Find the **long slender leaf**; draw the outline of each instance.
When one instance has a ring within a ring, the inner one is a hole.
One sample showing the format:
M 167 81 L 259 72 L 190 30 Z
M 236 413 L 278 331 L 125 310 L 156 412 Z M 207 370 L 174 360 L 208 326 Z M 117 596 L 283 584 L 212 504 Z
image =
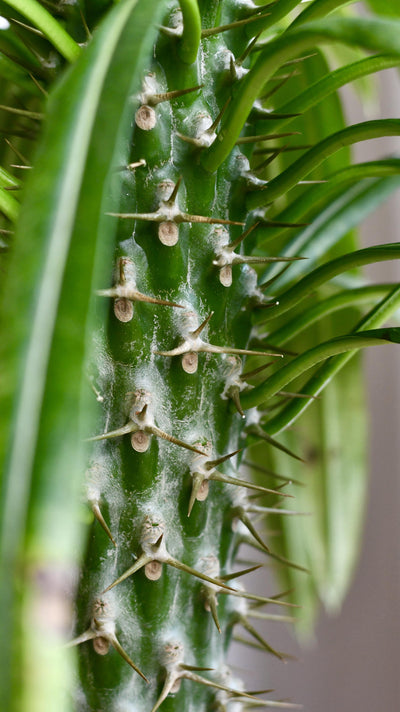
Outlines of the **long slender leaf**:
M 396 243 L 391 244 L 380 245 L 355 251 L 332 260 L 322 265 L 311 272 L 296 284 L 279 296 L 279 303 L 268 309 L 268 315 L 261 314 L 259 318 L 255 317 L 255 321 L 266 321 L 271 318 L 275 318 L 286 312 L 289 308 L 298 304 L 310 294 L 309 293 L 329 280 L 347 270 L 364 265 L 386 260 L 397 259 L 400 257 L 400 246 Z
M 67 664 L 69 657 L 61 651 L 59 637 L 64 632 L 52 630 L 52 622 L 32 619 L 34 609 L 44 605 L 41 585 L 53 563 L 64 586 L 68 585 L 79 548 L 80 530 L 77 519 L 77 488 L 80 478 L 81 436 L 75 414 L 81 397 L 84 382 L 82 368 L 86 345 L 85 329 L 95 274 L 102 271 L 112 248 L 114 222 L 104 215 L 108 207 L 113 207 L 113 181 L 120 175 L 111 169 L 127 158 L 128 138 L 131 128 L 129 98 L 139 89 L 143 69 L 155 36 L 154 19 L 161 16 L 166 4 L 153 0 L 127 0 L 116 7 L 99 29 L 88 50 L 58 86 L 51 99 L 48 113 L 57 120 L 49 122 L 26 198 L 24 215 L 19 226 L 19 235 L 5 291 L 4 322 L 7 326 L 3 349 L 5 353 L 2 390 L 5 395 L 4 417 L 8 415 L 12 391 L 17 387 L 12 438 L 6 461 L 2 501 L 2 606 L 5 628 L 1 667 L 5 682 L 3 689 L 10 692 L 11 633 L 10 611 L 20 546 L 23 538 L 27 537 L 24 590 L 25 627 L 22 642 L 24 657 L 18 668 L 23 677 L 25 663 L 34 664 L 35 675 L 26 688 L 22 709 L 32 712 L 45 709 L 45 700 L 52 699 L 57 710 L 67 709 L 64 693 L 70 674 Z M 103 193 L 92 190 L 99 181 L 105 186 Z M 19 353 L 18 368 L 14 368 L 15 353 Z M 62 592 L 60 585 L 54 593 L 56 599 Z
M 365 331 L 335 338 L 317 345 L 294 359 L 276 372 L 269 378 L 241 397 L 241 403 L 244 410 L 260 404 L 272 397 L 293 380 L 318 363 L 335 355 L 369 346 L 380 345 L 386 342 L 400 343 L 400 328 L 394 327 L 390 329 L 379 329 Z
M 302 25 L 297 29 L 285 33 L 280 37 L 268 44 L 249 73 L 243 79 L 233 100 L 225 113 L 220 132 L 211 147 L 203 154 L 202 161 L 204 167 L 212 173 L 223 162 L 238 139 L 244 122 L 260 92 L 260 88 L 276 72 L 276 67 L 303 51 L 325 42 L 341 42 L 364 47 L 371 50 L 400 56 L 400 22 L 395 20 L 389 21 L 376 18 L 372 20 L 367 19 L 339 18 L 334 17 L 327 21 L 319 20 Z

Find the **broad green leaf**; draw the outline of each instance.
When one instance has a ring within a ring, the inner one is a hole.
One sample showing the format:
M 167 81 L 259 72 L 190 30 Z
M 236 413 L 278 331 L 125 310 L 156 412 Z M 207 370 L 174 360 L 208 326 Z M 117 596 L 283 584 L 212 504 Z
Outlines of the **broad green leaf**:
M 21 709 L 32 712 L 45 709 L 45 700 L 52 699 L 58 711 L 68 709 L 64 691 L 70 679 L 69 656 L 61 650 L 59 636 L 40 620 L 32 624 L 32 610 L 42 603 L 39 580 L 46 580 L 47 572 L 55 567 L 66 586 L 79 550 L 81 533 L 77 515 L 78 500 L 77 491 L 81 476 L 82 432 L 75 416 L 86 384 L 83 371 L 92 288 L 110 259 L 115 222 L 104 215 L 107 209 L 119 207 L 114 200 L 115 183 L 121 174 L 112 169 L 127 162 L 132 111 L 131 98 L 140 88 L 141 79 L 165 5 L 157 0 L 125 0 L 111 12 L 96 33 L 89 48 L 58 85 L 49 102 L 49 119 L 30 183 L 26 187 L 24 204 L 5 290 L 2 316 L 4 369 L 2 374 L 3 418 L 8 418 L 13 390 L 17 392 L 11 434 L 5 425 L 2 429 L 3 442 L 10 436 L 5 464 L 2 497 L 2 607 L 5 629 L 1 668 L 4 675 L 4 691 L 10 690 L 10 664 L 18 673 L 13 682 L 16 686 L 28 659 L 36 672 L 27 686 Z M 12 650 L 11 614 L 15 585 L 24 587 L 23 662 L 15 660 Z M 26 536 L 27 554 L 22 570 L 27 573 L 24 582 L 14 580 L 19 570 L 20 546 Z M 105 186 L 102 192 L 97 191 L 98 184 Z

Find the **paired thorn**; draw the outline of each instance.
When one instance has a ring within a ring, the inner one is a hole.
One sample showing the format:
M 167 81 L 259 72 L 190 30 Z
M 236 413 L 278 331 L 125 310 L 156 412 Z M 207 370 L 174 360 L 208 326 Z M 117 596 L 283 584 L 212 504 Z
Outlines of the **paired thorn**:
M 167 357 L 172 357 L 187 354 L 194 355 L 198 353 L 226 354 L 271 356 L 282 357 L 281 353 L 270 353 L 263 351 L 256 351 L 252 350 L 217 346 L 204 341 L 200 338 L 200 334 L 208 323 L 214 312 L 211 312 L 198 328 L 188 332 L 186 336 L 179 346 L 168 351 L 154 351 L 155 354 Z M 194 369 L 190 372 L 194 372 L 197 367 L 197 361 Z
M 157 211 L 150 213 L 107 213 L 107 215 L 124 219 L 133 219 L 159 223 L 158 236 L 161 242 L 166 246 L 174 246 L 178 241 L 179 236 L 178 229 L 178 225 L 182 223 L 198 223 L 218 225 L 237 225 L 241 226 L 245 223 L 230 220 L 190 214 L 181 211 L 176 202 L 178 189 L 181 182 L 181 177 L 174 187 L 171 194 L 167 199 L 161 200 Z
M 280 262 L 289 262 L 304 259 L 303 257 L 269 256 L 249 256 L 237 254 L 233 251 L 260 225 L 260 220 L 251 226 L 236 239 L 230 243 L 224 242 L 224 234 L 215 249 L 216 258 L 213 262 L 213 265 L 219 268 L 219 278 L 222 285 L 228 287 L 232 285 L 232 266 L 239 264 L 266 264 Z
M 213 122 L 206 128 L 201 127 L 196 136 L 193 137 L 187 136 L 177 132 L 176 136 L 185 142 L 193 145 L 199 148 L 207 148 L 212 144 L 216 137 L 215 131 L 223 116 L 231 100 L 229 96 L 222 108 Z
M 136 452 L 146 452 L 150 445 L 150 440 L 149 436 L 153 435 L 191 451 L 204 456 L 204 451 L 172 435 L 167 433 L 156 426 L 149 406 L 151 402 L 151 394 L 140 389 L 134 393 L 134 402 L 130 411 L 128 422 L 119 428 L 93 437 L 88 439 L 89 442 L 111 439 L 129 434 L 131 435 L 131 445 Z
M 174 641 L 167 644 L 163 649 L 160 662 L 165 669 L 166 673 L 165 681 L 160 696 L 150 712 L 155 712 L 170 693 L 174 693 L 179 690 L 181 680 L 186 679 L 226 693 L 230 700 L 250 701 L 262 706 L 272 706 L 280 704 L 272 701 L 261 700 L 254 695 L 261 694 L 261 691 L 250 693 L 241 690 L 237 690 L 229 686 L 203 677 L 197 674 L 196 671 L 209 670 L 209 668 L 198 668 L 194 666 L 186 665 L 183 660 L 184 656 L 184 650 L 182 644 Z
M 109 604 L 101 600 L 97 600 L 94 605 L 90 627 L 85 632 L 68 643 L 66 647 L 71 647 L 92 640 L 95 651 L 101 655 L 108 654 L 110 644 L 124 660 L 148 683 L 150 682 L 146 677 L 134 663 L 121 645 L 115 633 L 115 620 L 110 610 Z
M 192 487 L 188 509 L 188 516 L 190 516 L 195 500 L 203 501 L 207 498 L 209 485 L 209 481 L 215 481 L 248 489 L 265 494 L 274 494 L 289 497 L 291 496 L 286 494 L 282 494 L 276 490 L 264 487 L 240 478 L 230 476 L 216 470 L 215 467 L 237 454 L 241 450 L 238 450 L 225 456 L 213 461 L 209 460 L 202 463 L 197 462 L 198 457 L 195 459 L 191 469 L 192 481 Z
M 107 592 L 142 568 L 154 562 L 161 564 L 165 564 L 191 575 L 203 581 L 223 589 L 233 590 L 222 581 L 211 577 L 171 556 L 166 549 L 164 538 L 165 525 L 159 520 L 154 523 L 151 517 L 146 517 L 142 530 L 141 545 L 143 552 L 133 565 L 129 568 L 117 579 L 104 590 L 103 593 Z M 145 568 L 145 573 L 150 580 L 152 577 L 148 575 Z
M 135 270 L 133 262 L 128 257 L 123 257 L 118 260 L 118 280 L 114 287 L 102 290 L 97 290 L 96 295 L 114 298 L 114 314 L 118 320 L 125 323 L 131 321 L 133 317 L 133 304 L 135 301 L 172 307 L 181 308 L 185 307 L 174 302 L 143 294 L 136 289 Z

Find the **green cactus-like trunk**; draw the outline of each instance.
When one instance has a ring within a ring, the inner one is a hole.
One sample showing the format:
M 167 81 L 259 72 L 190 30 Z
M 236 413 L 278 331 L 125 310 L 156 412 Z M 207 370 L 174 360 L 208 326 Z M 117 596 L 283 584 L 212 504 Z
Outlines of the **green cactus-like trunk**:
M 88 472 L 88 495 L 96 513 L 105 517 L 109 533 L 94 520 L 81 589 L 79 634 L 89 628 L 97 637 L 81 645 L 83 683 L 88 709 L 117 710 L 151 709 L 166 693 L 177 693 L 165 703 L 165 709 L 205 710 L 228 694 L 198 683 L 195 672 L 183 669 L 182 665 L 213 669 L 204 675 L 211 683 L 235 688 L 223 665 L 234 622 L 243 614 L 243 599 L 218 592 L 225 585 L 219 576 L 232 573 L 232 559 L 241 534 L 232 531 L 246 507 L 245 488 L 214 479 L 238 476 L 238 451 L 241 446 L 242 416 L 230 406 L 241 387 L 242 357 L 229 352 L 246 348 L 251 324 L 245 310 L 250 298 L 256 298 L 256 273 L 246 265 L 231 266 L 229 244 L 245 231 L 244 183 L 248 160 L 236 147 L 222 168 L 211 175 L 200 164 L 201 147 L 213 139 L 211 126 L 231 92 L 229 35 L 220 34 L 204 39 L 192 65 L 183 64 L 176 41 L 161 37 L 156 47 L 155 60 L 145 76 L 140 104 L 137 108 L 131 158 L 135 175 L 128 175 L 121 207 L 116 262 L 112 284 L 98 298 L 110 298 L 111 305 L 106 342 L 101 346 L 93 369 L 94 381 L 102 402 L 97 434 L 105 434 L 95 442 Z M 149 683 L 134 673 L 115 646 L 114 635 Z M 211 4 L 203 18 L 203 28 L 213 27 L 222 21 Z M 194 88 L 186 94 L 158 102 L 158 94 Z M 106 593 L 101 593 L 132 567 L 133 573 Z M 222 22 L 226 23 L 239 18 L 227 8 Z M 141 294 L 170 303 L 145 303 Z M 225 463 L 212 462 L 232 453 Z M 248 41 L 242 37 L 242 50 Z

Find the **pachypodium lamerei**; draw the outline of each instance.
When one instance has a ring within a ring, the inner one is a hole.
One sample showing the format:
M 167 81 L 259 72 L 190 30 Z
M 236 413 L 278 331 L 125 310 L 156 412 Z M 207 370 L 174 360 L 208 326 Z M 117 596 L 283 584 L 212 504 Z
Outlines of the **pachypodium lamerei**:
M 334 163 L 328 181 L 318 181 L 317 169 L 341 147 L 378 136 L 400 134 L 400 120 L 375 120 L 346 128 L 339 122 L 335 131 L 312 146 L 290 145 L 291 131 L 281 129 L 353 79 L 400 62 L 399 24 L 384 21 L 324 16 L 344 3 L 317 0 L 295 17 L 300 0 L 278 0 L 261 7 L 248 0 L 182 0 L 178 3 L 148 0 L 146 12 L 134 15 L 146 2 L 125 1 L 109 12 L 89 47 L 88 61 L 56 88 L 51 110 L 58 113 L 70 86 L 82 102 L 68 117 L 76 131 L 66 132 L 65 169 L 56 198 L 60 207 L 51 230 L 43 216 L 43 230 L 66 231 L 77 256 L 71 267 L 49 255 L 49 280 L 61 273 L 56 302 L 76 298 L 69 290 L 80 264 L 79 243 L 88 227 L 116 238 L 112 248 L 104 248 L 105 258 L 114 251 L 112 268 L 93 248 L 81 269 L 92 269 L 82 298 L 94 329 L 76 342 L 82 354 L 84 388 L 97 403 L 96 413 L 85 418 L 86 494 L 93 516 L 78 592 L 75 631 L 67 647 L 78 651 L 81 681 L 73 703 L 79 712 L 153 712 L 161 706 L 166 710 L 238 712 L 253 706 L 294 709 L 298 704 L 247 691 L 226 666 L 226 653 L 236 625 L 241 626 L 260 649 L 283 660 L 285 656 L 258 632 L 252 619 L 269 618 L 259 610 L 262 605 L 290 608 L 293 604 L 279 593 L 268 598 L 235 581 L 259 566 L 253 562 L 239 572 L 234 561 L 243 542 L 284 565 L 303 568 L 268 545 L 254 520 L 299 515 L 285 487 L 291 478 L 267 469 L 265 483 L 248 481 L 240 469 L 246 449 L 259 438 L 287 456 L 294 454 L 274 436 L 300 415 L 357 348 L 400 340 L 397 328 L 379 328 L 400 303 L 398 286 L 323 291 L 324 285 L 345 271 L 375 261 L 400 257 L 396 243 L 335 256 L 336 243 L 347 230 L 315 248 L 306 224 L 365 177 L 382 182 L 381 197 L 398 186 L 399 160 L 369 162 L 358 168 Z M 328 329 L 325 341 L 308 344 L 300 355 L 284 347 L 291 337 L 337 309 L 372 300 L 376 305 L 348 335 Z M 106 109 L 114 102 L 113 86 L 129 54 L 129 32 L 147 47 L 119 99 L 125 140 L 112 143 L 112 132 L 102 124 L 102 88 Z M 63 429 L 52 405 L 46 410 L 39 430 L 40 444 L 33 469 L 39 471 L 46 451 L 45 472 L 67 473 L 63 449 L 45 448 L 53 422 L 56 434 Z M 337 41 L 387 53 L 360 60 L 329 75 L 318 45 Z M 268 102 L 297 69 L 313 61 L 314 83 L 274 108 Z M 38 370 L 57 376 L 57 358 L 70 342 L 68 314 Z M 53 582 L 37 554 L 37 542 L 28 550 L 29 580 Z M 81 395 L 80 385 L 71 384 L 73 397 L 66 399 L 63 418 L 71 420 Z M 56 48 L 71 61 L 80 51 L 61 34 Z M 92 187 L 91 159 L 105 180 L 97 192 Z M 367 201 L 372 181 L 350 199 Z M 304 298 L 318 292 L 319 303 L 303 310 Z M 94 121 L 85 124 L 85 86 Z M 303 374 L 329 357 L 307 383 Z M 10 455 L 10 472 L 18 470 L 18 452 Z M 11 220 L 13 205 L 4 196 L 3 210 Z M 286 160 L 291 148 L 302 152 L 298 161 Z M 48 145 L 55 145 L 50 110 Z M 87 151 L 80 170 L 80 135 Z M 38 518 L 37 508 L 29 518 L 28 532 Z M 68 196 L 73 217 L 63 211 Z M 294 188 L 295 199 L 279 200 Z M 101 137 L 108 136 L 103 160 Z M 320 267 L 321 250 L 329 259 Z M 273 614 L 272 618 L 290 620 L 290 616 Z M 53 527 L 54 514 L 42 529 Z M 284 390 L 294 380 L 296 392 Z M 309 256 L 311 268 L 300 267 Z M 91 130 L 96 139 L 84 143 Z

